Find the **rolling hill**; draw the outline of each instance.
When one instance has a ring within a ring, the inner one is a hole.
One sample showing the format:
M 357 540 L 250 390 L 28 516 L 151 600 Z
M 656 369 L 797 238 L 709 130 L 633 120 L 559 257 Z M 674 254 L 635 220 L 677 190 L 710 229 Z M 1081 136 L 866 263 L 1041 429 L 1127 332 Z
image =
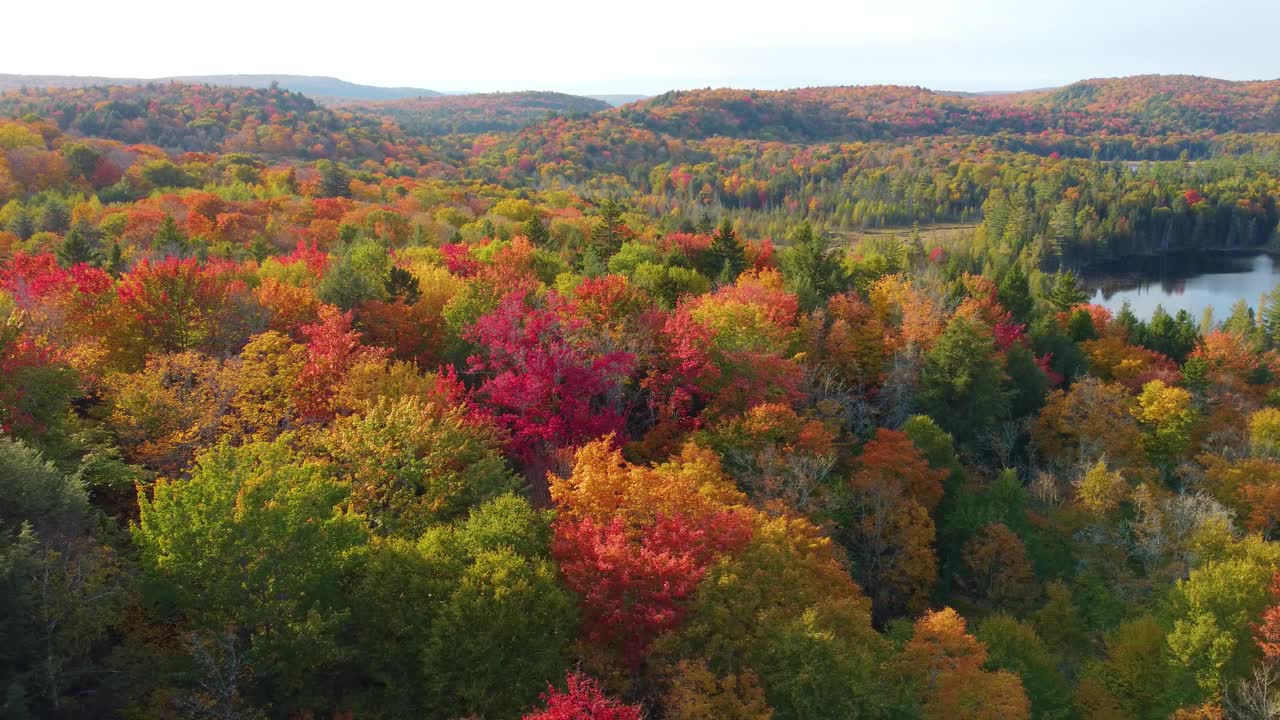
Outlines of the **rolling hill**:
M 587 114 L 608 110 L 612 105 L 602 100 L 553 92 L 524 92 L 477 94 L 429 97 L 352 104 L 360 109 L 390 117 L 409 133 L 424 136 L 466 133 L 516 131 L 552 116 Z
M 174 76 L 150 79 L 83 76 L 0 74 L 0 92 L 25 88 L 72 88 L 105 85 L 144 85 L 154 83 L 176 82 L 188 84 L 206 84 L 232 87 L 269 88 L 274 83 L 280 88 L 318 98 L 335 98 L 347 100 L 382 100 L 441 95 L 435 91 L 421 88 L 372 86 L 353 83 L 332 77 L 299 75 L 261 74 Z
M 1086 80 L 1061 88 L 1000 94 L 971 94 L 939 92 L 917 87 L 885 86 L 817 87 L 778 91 L 711 89 L 671 92 L 625 106 L 618 111 L 630 124 L 687 139 L 720 136 L 799 142 L 859 141 L 944 134 L 974 134 L 1043 132 L 1135 134 L 1214 132 L 1280 132 L 1280 81 L 1237 82 L 1192 76 L 1136 76 L 1123 78 Z

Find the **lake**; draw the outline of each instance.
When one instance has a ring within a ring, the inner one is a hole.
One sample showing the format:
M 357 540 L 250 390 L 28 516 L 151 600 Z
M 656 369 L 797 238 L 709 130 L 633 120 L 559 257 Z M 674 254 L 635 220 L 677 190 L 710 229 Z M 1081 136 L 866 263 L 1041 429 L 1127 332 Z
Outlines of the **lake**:
M 1264 253 L 1250 254 L 1205 253 L 1190 255 L 1174 255 L 1130 259 L 1121 264 L 1094 267 L 1085 272 L 1085 290 L 1091 293 L 1091 302 L 1117 312 L 1126 300 L 1137 317 L 1148 318 L 1159 304 L 1172 315 L 1185 308 L 1198 322 L 1205 308 L 1213 307 L 1216 320 L 1226 319 L 1235 301 L 1243 298 L 1256 310 L 1260 298 L 1280 283 L 1280 267 L 1272 256 Z

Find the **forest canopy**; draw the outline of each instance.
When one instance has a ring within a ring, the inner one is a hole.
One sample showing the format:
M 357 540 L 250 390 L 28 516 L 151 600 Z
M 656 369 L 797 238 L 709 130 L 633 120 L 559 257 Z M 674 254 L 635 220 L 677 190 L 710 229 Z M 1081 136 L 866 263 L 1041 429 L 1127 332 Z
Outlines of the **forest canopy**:
M 0 96 L 0 717 L 68 718 L 594 718 L 1183 720 L 1270 717 L 1280 694 L 1280 440 L 1280 291 L 1223 309 L 1223 321 L 1091 306 L 1077 273 L 1107 259 L 1274 248 L 1280 193 L 1280 84 L 1147 75 L 997 96 L 892 87 L 677 91 L 622 106 L 547 92 L 322 103 L 292 91 L 175 83 L 14 90 Z

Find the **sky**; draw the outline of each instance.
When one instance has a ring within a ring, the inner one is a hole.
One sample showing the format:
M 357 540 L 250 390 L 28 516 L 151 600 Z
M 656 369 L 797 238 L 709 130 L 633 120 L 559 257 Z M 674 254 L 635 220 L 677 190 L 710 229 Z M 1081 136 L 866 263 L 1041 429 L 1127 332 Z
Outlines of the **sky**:
M 666 90 L 724 86 L 769 89 L 822 85 L 905 84 L 944 90 L 985 91 L 1054 87 L 1087 78 L 1153 73 L 1185 73 L 1239 80 L 1280 78 L 1280 3 L 1275 0 L 1074 0 L 1065 3 L 1040 0 L 769 0 L 648 0 L 640 3 L 599 0 L 487 0 L 348 1 L 220 0 L 205 3 L 164 0 L 65 0 L 57 3 L 15 2 L 0 10 L 0 73 L 154 77 L 200 74 L 263 73 L 326 75 L 364 84 L 478 92 L 535 89 L 579 93 L 655 94 Z

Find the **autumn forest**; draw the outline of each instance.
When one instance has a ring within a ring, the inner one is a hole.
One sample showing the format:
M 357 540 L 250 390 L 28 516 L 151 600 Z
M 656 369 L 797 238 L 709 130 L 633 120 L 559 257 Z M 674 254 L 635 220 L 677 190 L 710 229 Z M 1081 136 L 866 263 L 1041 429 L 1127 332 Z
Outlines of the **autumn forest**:
M 1081 279 L 1101 263 L 1140 257 L 1280 251 L 1280 82 L 1231 82 L 1191 76 L 1135 76 L 1004 95 L 949 93 L 895 86 L 676 91 L 623 104 L 552 92 L 314 99 L 282 88 L 179 82 L 8 87 L 0 95 L 0 718 L 699 720 L 1261 720 L 1280 717 L 1280 290 L 1204 317 L 1092 306 Z

